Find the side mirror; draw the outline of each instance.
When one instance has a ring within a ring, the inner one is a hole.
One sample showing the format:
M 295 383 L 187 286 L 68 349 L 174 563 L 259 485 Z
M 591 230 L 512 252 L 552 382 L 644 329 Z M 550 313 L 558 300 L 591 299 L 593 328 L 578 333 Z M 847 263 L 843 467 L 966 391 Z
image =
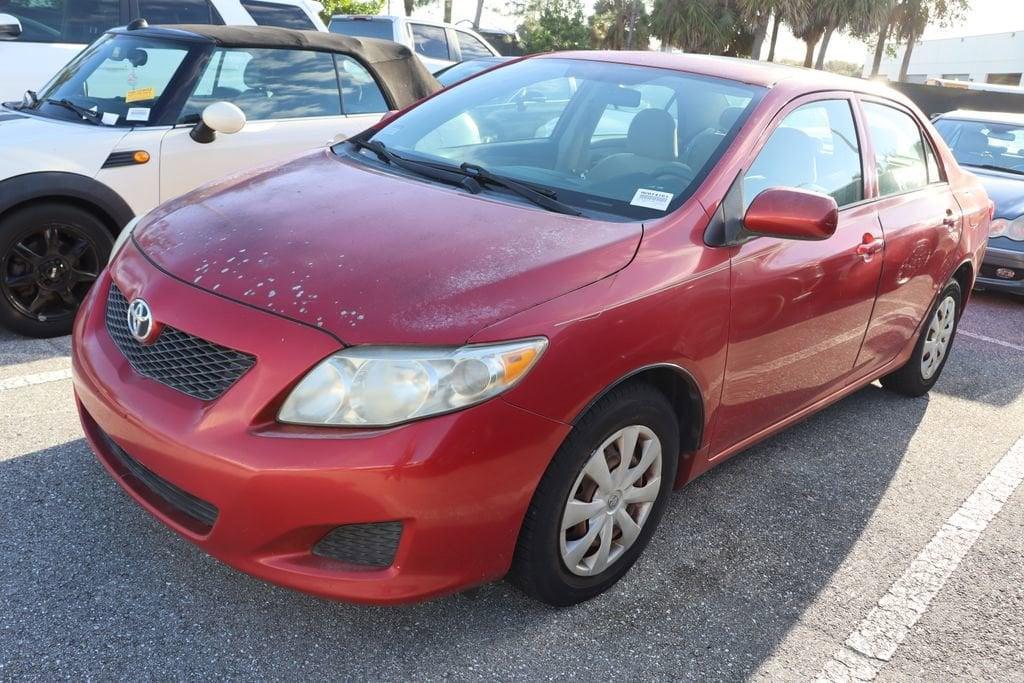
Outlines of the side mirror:
M 22 25 L 19 19 L 12 15 L 4 13 L 0 13 L 0 40 L 11 40 L 15 39 L 21 35 L 23 31 Z
M 241 130 L 246 125 L 246 117 L 243 111 L 234 104 L 222 101 L 209 105 L 203 110 L 200 122 L 196 124 L 190 132 L 190 138 L 199 143 L 205 144 L 215 141 L 216 133 L 233 134 Z
M 838 207 L 833 197 L 816 192 L 792 188 L 769 188 L 757 195 L 747 210 L 743 220 L 744 228 L 751 233 L 788 239 L 807 240 L 823 240 L 833 235 L 838 223 Z

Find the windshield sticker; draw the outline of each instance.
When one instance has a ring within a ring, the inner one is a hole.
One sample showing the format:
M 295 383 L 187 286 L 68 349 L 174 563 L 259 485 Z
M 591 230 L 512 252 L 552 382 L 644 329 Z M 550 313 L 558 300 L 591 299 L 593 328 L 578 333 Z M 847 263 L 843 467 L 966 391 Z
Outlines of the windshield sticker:
M 146 101 L 155 99 L 155 88 L 151 87 L 144 88 L 129 90 L 125 96 L 125 102 L 130 103 L 140 101 Z
M 102 115 L 102 124 L 109 126 L 113 126 L 117 124 L 120 117 L 117 113 L 109 112 L 104 112 Z
M 149 120 L 151 108 L 146 107 L 133 107 L 128 109 L 126 116 L 126 121 L 133 121 L 148 122 Z
M 674 197 L 672 193 L 658 191 L 651 189 L 640 188 L 636 192 L 630 204 L 634 206 L 653 209 L 663 211 L 667 209 Z

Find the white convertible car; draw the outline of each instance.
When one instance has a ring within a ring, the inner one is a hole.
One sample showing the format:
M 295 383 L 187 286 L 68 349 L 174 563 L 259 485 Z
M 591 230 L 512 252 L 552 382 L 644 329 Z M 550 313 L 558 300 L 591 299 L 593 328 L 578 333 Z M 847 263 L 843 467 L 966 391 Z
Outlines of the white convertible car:
M 105 263 L 116 236 L 129 221 L 165 201 L 221 176 L 287 157 L 356 134 L 378 121 L 386 111 L 403 108 L 441 87 L 407 48 L 393 43 L 279 28 L 196 26 L 148 27 L 141 22 L 108 32 L 63 69 L 41 92 L 0 110 L 0 325 L 33 337 L 67 334 L 81 299 Z

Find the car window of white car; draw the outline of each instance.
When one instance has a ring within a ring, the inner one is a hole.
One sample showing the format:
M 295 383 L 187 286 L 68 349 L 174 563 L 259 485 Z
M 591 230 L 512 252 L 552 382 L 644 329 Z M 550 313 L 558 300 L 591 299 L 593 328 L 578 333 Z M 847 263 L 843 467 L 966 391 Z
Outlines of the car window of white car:
M 104 32 L 120 22 L 120 0 L 95 0 L 85 3 L 68 0 L 8 0 L 0 3 L 0 12 L 11 14 L 22 23 L 22 32 L 15 40 L 26 42 L 51 43 L 91 43 Z
M 215 24 L 222 25 L 224 22 L 215 8 L 206 0 L 138 0 L 140 16 L 152 24 Z
M 379 114 L 388 111 L 388 106 L 379 85 L 365 67 L 352 58 L 341 55 L 335 55 L 338 74 L 338 81 L 341 86 L 343 111 L 345 115 Z
M 449 45 L 445 29 L 440 27 L 414 23 L 410 25 L 413 37 L 415 50 L 418 54 L 428 58 L 443 60 L 450 59 Z
M 250 15 L 257 25 L 303 30 L 316 30 L 316 27 L 300 7 L 273 3 L 261 2 L 254 0 L 242 0 L 241 5 Z
M 471 34 L 464 31 L 456 31 L 461 52 L 462 60 L 485 58 L 493 56 L 491 51 L 478 39 Z
M 764 145 L 742 180 L 744 211 L 760 192 L 771 187 L 787 187 L 816 191 L 832 196 L 840 208 L 863 199 L 863 185 L 859 144 L 849 102 L 845 100 L 824 100 L 807 104 L 789 113 Z
M 228 101 L 240 107 L 250 121 L 278 119 L 338 116 L 342 115 L 341 100 L 332 55 L 328 53 L 297 50 L 254 48 L 229 48 L 214 51 L 193 93 L 184 107 L 180 120 L 184 122 L 193 122 L 207 105 L 220 101 Z

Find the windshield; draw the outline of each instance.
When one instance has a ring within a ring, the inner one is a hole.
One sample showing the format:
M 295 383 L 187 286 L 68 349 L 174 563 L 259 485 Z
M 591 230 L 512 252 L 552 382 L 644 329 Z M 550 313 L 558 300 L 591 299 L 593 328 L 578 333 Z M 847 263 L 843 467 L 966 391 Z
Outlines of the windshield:
M 762 90 L 748 85 L 669 70 L 581 60 L 542 58 L 515 63 L 461 83 L 416 107 L 376 133 L 371 140 L 404 157 L 458 167 L 467 163 L 549 192 L 560 201 L 584 211 L 632 220 L 658 217 L 674 210 L 689 196 L 724 151 Z
M 443 87 L 449 87 L 487 69 L 494 67 L 499 63 L 495 60 L 471 60 L 458 63 L 452 66 L 443 68 L 434 76 Z
M 359 19 L 333 19 L 330 23 L 329 32 L 356 37 L 363 37 L 390 40 L 394 40 L 394 34 L 392 22 L 387 20 Z
M 994 168 L 1016 173 L 1024 173 L 1024 125 L 951 119 L 938 119 L 934 125 L 951 149 L 958 162 L 963 165 Z
M 51 81 L 39 95 L 38 111 L 44 115 L 71 120 L 92 121 L 111 126 L 125 126 L 146 125 L 155 121 L 154 115 L 162 102 L 165 92 L 189 54 L 190 46 L 170 41 L 132 36 L 108 34 L 86 49 Z M 76 113 L 72 107 L 91 114 Z

